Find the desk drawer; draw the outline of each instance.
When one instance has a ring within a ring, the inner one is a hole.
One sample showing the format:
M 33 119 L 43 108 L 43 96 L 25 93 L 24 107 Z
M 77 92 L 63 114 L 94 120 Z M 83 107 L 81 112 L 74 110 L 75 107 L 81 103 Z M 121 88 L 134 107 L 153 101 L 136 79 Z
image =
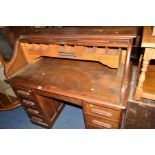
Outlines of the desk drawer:
M 116 129 L 120 127 L 120 123 L 118 122 L 114 122 L 109 120 L 94 116 L 90 115 L 85 113 L 85 118 L 86 124 L 92 124 L 94 127 L 99 128 L 112 129 L 116 128 Z
M 93 105 L 95 104 L 84 103 L 84 111 L 89 114 L 99 117 L 101 117 L 107 119 L 113 120 L 119 122 L 121 117 L 121 110 L 117 110 L 101 106 Z
M 40 113 L 38 110 L 30 108 L 25 109 L 30 113 L 37 115 L 41 114 Z
M 14 86 L 12 87 L 15 92 L 17 96 L 26 98 L 30 99 L 34 99 L 34 97 L 31 89 L 30 88 L 20 87 L 19 86 L 17 87 Z
M 34 102 L 34 101 L 26 99 L 21 99 L 23 104 L 26 106 L 28 106 L 33 107 L 38 105 Z
M 44 114 L 40 111 L 36 109 L 28 108 L 24 107 L 26 108 L 24 108 L 25 110 L 30 116 L 33 115 L 43 118 L 44 118 Z
M 31 99 L 23 98 L 20 97 L 20 99 L 22 103 L 23 106 L 27 108 L 31 108 L 39 110 L 41 110 L 41 108 L 39 104 L 40 103 L 36 103 L 38 102 Z
M 49 128 L 49 123 L 45 120 L 42 118 L 40 118 L 33 116 L 32 115 L 30 119 L 32 123 L 37 124 L 43 126 L 47 128 Z
M 24 99 L 20 99 L 22 100 L 22 105 L 27 113 L 31 116 L 32 115 L 39 116 L 40 117 L 44 117 L 44 113 L 42 109 L 38 103 L 34 101 L 26 99 L 22 98 Z
M 88 123 L 87 125 L 86 123 L 86 128 L 89 129 L 102 129 L 102 127 L 95 125 L 94 125 L 90 123 Z
M 77 105 L 81 106 L 81 99 L 79 99 L 75 98 L 62 95 L 49 92 L 46 92 L 35 89 L 34 92 L 36 94 L 41 96 L 50 97 L 55 99 L 64 101 L 76 104 Z

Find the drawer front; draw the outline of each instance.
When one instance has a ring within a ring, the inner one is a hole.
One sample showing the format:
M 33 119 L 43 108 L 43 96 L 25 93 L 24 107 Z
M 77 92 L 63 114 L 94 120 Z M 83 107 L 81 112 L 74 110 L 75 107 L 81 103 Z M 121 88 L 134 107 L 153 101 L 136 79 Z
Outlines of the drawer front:
M 86 128 L 89 129 L 102 129 L 102 127 L 88 123 L 87 125 L 86 123 Z
M 35 116 L 31 116 L 31 120 L 35 122 L 47 122 L 42 118 L 40 118 Z
M 31 108 L 41 111 L 41 108 L 40 105 L 37 103 L 38 102 L 31 99 L 24 98 L 20 98 L 21 101 L 23 106 L 27 108 Z
M 42 118 L 39 118 L 35 116 L 31 116 L 30 120 L 31 120 L 32 123 L 36 124 L 49 128 L 50 126 L 47 121 Z
M 94 115 L 98 117 L 101 117 L 116 121 L 117 122 L 119 122 L 121 117 L 121 110 L 117 110 L 101 106 L 98 106 L 93 104 L 85 103 L 84 106 L 84 111 L 89 114 Z
M 85 118 L 86 124 L 91 124 L 97 128 L 113 129 L 121 128 L 120 127 L 120 123 L 114 122 L 109 120 L 94 116 L 87 114 L 85 114 Z
M 24 99 L 21 99 L 23 104 L 26 106 L 30 107 L 34 107 L 38 105 L 34 102 L 34 101 L 26 99 L 22 98 Z
M 12 87 L 15 92 L 17 96 L 26 98 L 30 99 L 34 99 L 34 97 L 31 89 L 29 88 L 21 87 L 17 86 L 19 87 L 13 87 L 15 86 Z
M 40 117 L 42 117 L 43 119 L 44 115 L 44 114 L 41 108 L 38 103 L 32 100 L 25 98 L 20 97 L 21 102 L 23 107 L 28 114 L 29 116 L 34 115 Z
M 34 89 L 35 94 L 43 96 L 47 96 L 55 99 L 64 101 L 76 104 L 77 105 L 81 106 L 81 99 L 79 99 L 71 97 L 66 96 L 53 93 L 45 92 L 41 91 L 36 89 L 35 91 Z
M 25 110 L 30 116 L 33 115 L 41 117 L 44 117 L 44 114 L 41 108 L 38 104 L 39 103 L 33 102 L 35 101 L 24 99 L 23 97 L 22 101 L 22 105 Z
M 24 107 L 26 108 L 24 108 L 25 110 L 30 116 L 33 115 L 43 118 L 44 118 L 44 116 L 42 112 L 36 109 L 28 108 Z

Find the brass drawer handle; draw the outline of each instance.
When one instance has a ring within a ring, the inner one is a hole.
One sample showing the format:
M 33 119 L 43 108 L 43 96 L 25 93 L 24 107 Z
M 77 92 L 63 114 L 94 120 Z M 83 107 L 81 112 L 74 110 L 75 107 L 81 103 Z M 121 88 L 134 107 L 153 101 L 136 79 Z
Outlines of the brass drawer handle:
M 23 103 L 24 103 L 28 105 L 32 105 L 31 106 L 35 105 L 35 103 L 31 101 L 25 100 L 24 98 Z
M 38 122 L 42 122 L 44 121 L 40 118 L 34 117 L 33 115 L 32 119 L 33 121 L 37 122 L 40 121 Z
M 102 126 L 106 128 L 111 128 L 113 126 L 110 124 L 106 123 L 96 120 L 92 120 L 92 123 L 96 125 Z
M 27 110 L 32 113 L 37 114 L 39 114 L 39 111 L 28 108 Z
M 92 107 L 91 112 L 92 112 L 96 114 L 103 115 L 108 117 L 112 117 L 112 113 L 101 110 L 100 110 L 93 108 Z
M 23 95 L 29 96 L 30 94 L 31 93 L 21 90 L 17 90 L 17 93 Z

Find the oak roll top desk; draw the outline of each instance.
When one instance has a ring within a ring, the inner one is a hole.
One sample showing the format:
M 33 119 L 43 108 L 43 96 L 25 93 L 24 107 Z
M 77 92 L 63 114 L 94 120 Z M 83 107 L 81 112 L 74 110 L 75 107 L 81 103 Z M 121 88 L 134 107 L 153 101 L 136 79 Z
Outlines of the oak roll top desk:
M 48 34 L 42 34 L 26 35 L 20 36 L 16 43 L 13 57 L 7 65 L 5 65 L 5 73 L 7 80 L 10 84 L 21 102 L 24 109 L 27 113 L 31 122 L 47 128 L 50 128 L 63 108 L 64 104 L 64 101 L 81 106 L 82 106 L 85 124 L 86 128 L 121 128 L 123 115 L 126 107 L 128 97 L 131 69 L 130 57 L 133 41 L 136 36 L 137 30 L 133 27 L 74 27 L 70 28 L 66 27 L 57 29 Z

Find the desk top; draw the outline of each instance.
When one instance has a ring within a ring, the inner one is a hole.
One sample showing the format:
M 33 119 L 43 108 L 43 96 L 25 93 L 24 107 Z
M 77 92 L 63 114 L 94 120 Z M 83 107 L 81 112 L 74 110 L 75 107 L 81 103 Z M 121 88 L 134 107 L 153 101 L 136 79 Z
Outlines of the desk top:
M 113 105 L 120 108 L 124 107 L 119 102 L 121 83 L 121 78 L 116 76 L 117 70 L 109 68 L 105 66 L 98 62 L 87 61 L 71 60 L 64 59 L 50 58 L 44 57 L 37 61 L 36 63 L 27 65 L 24 69 L 17 73 L 11 78 L 8 80 L 12 83 L 16 82 L 16 83 L 27 86 L 31 88 L 37 89 L 41 89 L 43 91 L 54 93 L 83 100 L 88 102 L 102 103 L 107 101 L 107 104 L 115 104 Z
M 152 27 L 150 26 L 146 26 L 145 28 L 144 26 L 142 41 L 142 45 L 141 46 L 146 48 L 147 47 L 151 48 L 155 48 L 155 36 L 152 36 Z

